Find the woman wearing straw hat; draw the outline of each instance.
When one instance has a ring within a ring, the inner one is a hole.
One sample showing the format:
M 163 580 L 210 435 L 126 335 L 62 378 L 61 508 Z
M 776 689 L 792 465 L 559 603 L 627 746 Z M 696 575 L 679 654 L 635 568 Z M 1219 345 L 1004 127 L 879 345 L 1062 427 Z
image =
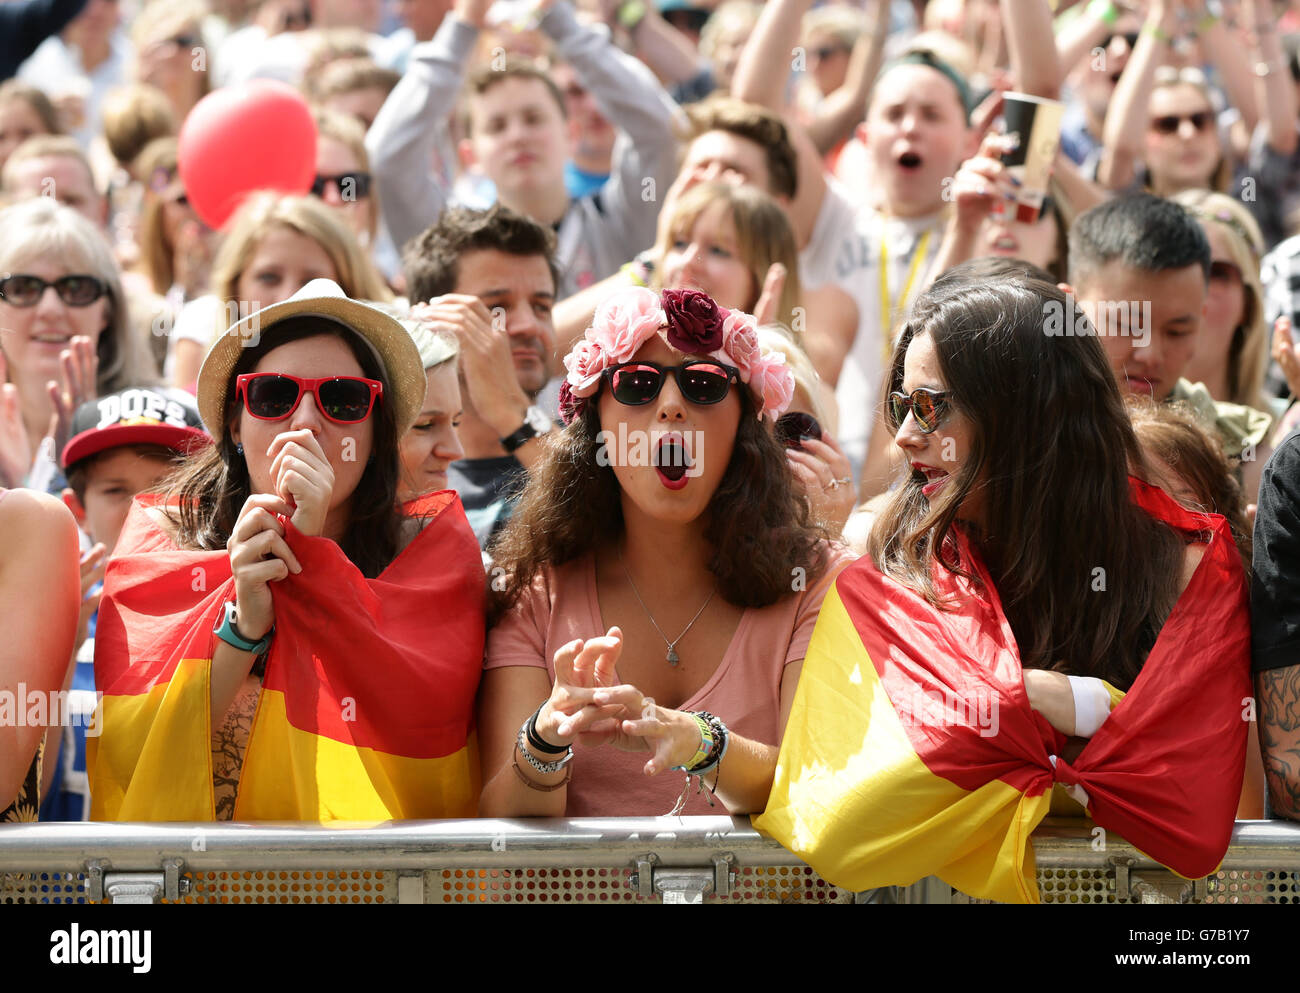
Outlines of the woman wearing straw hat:
M 478 550 L 455 493 L 441 492 L 399 507 L 398 440 L 421 411 L 426 381 L 419 353 L 406 329 L 390 315 L 348 298 L 330 280 L 314 280 L 292 297 L 232 325 L 209 349 L 198 379 L 199 412 L 218 444 L 183 467 L 165 492 L 133 508 L 105 582 L 95 674 L 105 693 L 102 733 L 92 767 L 93 812 L 97 818 L 152 820 L 317 820 L 468 816 L 476 809 L 475 757 L 469 731 L 483 643 L 482 573 Z

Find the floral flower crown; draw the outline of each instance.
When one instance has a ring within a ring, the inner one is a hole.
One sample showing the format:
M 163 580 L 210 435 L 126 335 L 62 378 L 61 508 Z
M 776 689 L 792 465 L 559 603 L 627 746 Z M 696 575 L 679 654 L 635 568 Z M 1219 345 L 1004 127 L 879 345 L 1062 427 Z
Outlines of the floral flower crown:
M 665 290 L 661 298 L 646 288 L 630 288 L 613 293 L 598 307 L 592 324 L 563 361 L 568 373 L 560 391 L 560 417 L 566 425 L 581 416 L 589 399 L 599 391 L 605 369 L 630 361 L 638 350 L 657 333 L 672 347 L 688 355 L 705 355 L 737 368 L 741 382 L 748 385 L 756 398 L 760 420 L 765 414 L 775 419 L 790 405 L 795 379 L 781 354 L 760 351 L 755 319 L 749 314 L 720 307 L 705 293 L 693 290 Z

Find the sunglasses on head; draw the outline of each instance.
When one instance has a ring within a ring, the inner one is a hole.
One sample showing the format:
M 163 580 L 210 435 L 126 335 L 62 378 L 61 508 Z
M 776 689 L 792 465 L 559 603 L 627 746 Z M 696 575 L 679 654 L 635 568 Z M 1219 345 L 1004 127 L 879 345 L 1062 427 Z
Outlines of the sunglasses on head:
M 1183 120 L 1189 120 L 1197 132 L 1203 132 L 1213 123 L 1214 117 L 1212 111 L 1201 111 L 1186 115 L 1163 115 L 1152 119 L 1151 123 L 1152 129 L 1163 135 L 1171 135 L 1177 133 Z
M 937 391 L 924 388 L 919 388 L 908 394 L 896 391 L 889 394 L 889 412 L 895 429 L 900 428 L 910 411 L 921 433 L 928 434 L 934 432 L 941 424 L 949 409 L 948 398 L 950 394 L 946 391 Z
M 358 424 L 368 418 L 376 401 L 383 396 L 383 384 L 378 381 L 357 377 L 331 377 L 315 379 L 305 379 L 287 374 L 264 373 L 238 375 L 236 382 L 236 397 L 242 400 L 250 415 L 261 420 L 277 421 L 290 417 L 298 407 L 305 392 L 312 394 L 318 408 L 327 419 L 340 424 Z
M 1236 264 L 1226 260 L 1213 260 L 1210 265 L 1209 276 L 1211 281 L 1242 283 L 1243 278 L 1242 270 Z
M 803 440 L 822 440 L 822 430 L 817 420 L 809 414 L 802 412 L 789 412 L 779 417 L 775 424 L 775 435 L 777 440 L 786 447 L 799 448 Z
M 618 402 L 625 405 L 643 405 L 652 402 L 660 393 L 667 373 L 672 372 L 682 396 L 694 404 L 716 404 L 725 399 L 731 384 L 739 381 L 739 371 L 733 367 L 712 360 L 694 360 L 675 366 L 665 366 L 652 362 L 626 362 L 604 370 L 603 377 L 610 383 L 611 393 Z
M 342 200 L 359 200 L 369 196 L 372 182 L 372 174 L 362 171 L 353 171 L 334 175 L 317 175 L 314 179 L 310 192 L 320 198 L 324 198 L 327 188 L 333 186 Z
M 13 306 L 23 308 L 33 307 L 38 304 L 47 288 L 53 287 L 60 300 L 66 305 L 74 307 L 87 307 L 103 297 L 108 291 L 106 284 L 95 276 L 87 275 L 68 275 L 50 282 L 33 275 L 12 275 L 0 280 L 0 297 Z

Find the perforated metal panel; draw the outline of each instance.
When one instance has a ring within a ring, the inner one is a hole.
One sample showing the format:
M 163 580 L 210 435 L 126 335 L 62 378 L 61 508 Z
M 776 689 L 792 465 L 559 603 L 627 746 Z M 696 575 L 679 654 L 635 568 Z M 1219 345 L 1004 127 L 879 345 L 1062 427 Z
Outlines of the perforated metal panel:
M 28 904 L 33 903 L 56 904 L 83 904 L 87 902 L 85 887 L 85 875 L 77 873 L 0 873 L 0 904 Z
M 1208 903 L 1276 903 L 1291 904 L 1300 903 L 1300 873 L 1288 871 L 1244 871 L 1232 870 L 1219 872 L 1209 880 Z
M 173 903 L 327 903 L 356 904 L 396 902 L 396 873 L 368 870 L 342 871 L 300 871 L 198 872 L 184 874 L 191 882 L 190 892 Z
M 1040 899 L 1045 903 L 1063 903 L 1080 904 L 1116 902 L 1115 882 L 1112 874 L 1105 870 L 1093 869 L 1050 869 L 1039 871 L 1038 876 Z
M 632 883 L 633 869 L 571 867 L 536 869 L 444 869 L 427 873 L 430 903 L 659 903 L 659 897 L 641 897 Z M 852 903 L 853 893 L 828 884 L 808 866 L 740 867 L 736 870 L 732 893 L 728 897 L 707 896 L 707 903 Z

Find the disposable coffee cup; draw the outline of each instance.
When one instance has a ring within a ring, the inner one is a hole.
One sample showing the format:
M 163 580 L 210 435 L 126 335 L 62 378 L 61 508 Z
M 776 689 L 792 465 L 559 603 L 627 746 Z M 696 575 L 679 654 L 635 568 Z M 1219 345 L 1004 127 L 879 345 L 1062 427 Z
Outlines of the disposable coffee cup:
M 1010 174 L 1020 183 L 1015 190 L 1015 220 L 1024 223 L 1032 223 L 1038 220 L 1047 194 L 1052 165 L 1059 147 L 1061 126 L 1065 106 L 1062 102 L 1022 93 L 1008 92 L 1004 94 L 1004 118 L 1006 135 L 1015 134 L 1020 138 L 1017 147 L 1001 157 Z

